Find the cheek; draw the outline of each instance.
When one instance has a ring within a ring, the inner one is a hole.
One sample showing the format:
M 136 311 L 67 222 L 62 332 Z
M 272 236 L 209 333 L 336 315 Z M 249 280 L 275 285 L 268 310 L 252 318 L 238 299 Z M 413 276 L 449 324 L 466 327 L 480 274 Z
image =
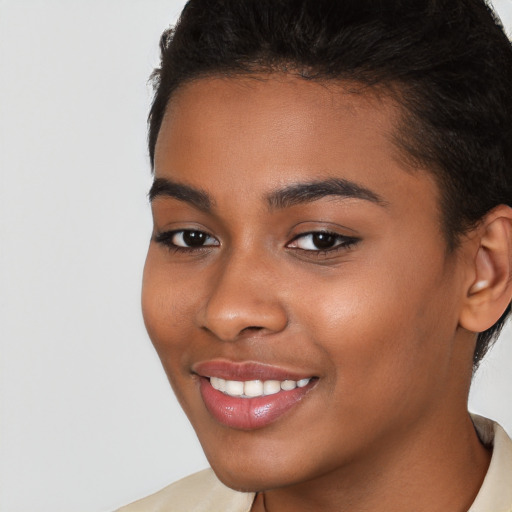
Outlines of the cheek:
M 142 292 L 142 312 L 147 331 L 154 346 L 163 362 L 166 354 L 180 349 L 186 345 L 187 336 L 183 332 L 188 326 L 186 319 L 190 319 L 189 311 L 191 306 L 186 301 L 190 299 L 190 294 L 180 288 L 179 280 L 175 279 L 175 271 L 161 262 L 158 253 L 150 247 L 144 268 Z
M 356 272 L 310 286 L 307 298 L 302 300 L 296 314 L 308 331 L 308 335 L 332 363 L 334 370 L 329 376 L 332 381 L 332 388 L 348 406 L 357 410 L 363 402 L 377 409 L 401 406 L 421 397 L 430 395 L 431 387 L 436 379 L 441 381 L 450 353 L 450 336 L 454 327 L 448 320 L 443 324 L 438 319 L 448 316 L 445 310 L 441 316 L 441 309 L 447 306 L 443 301 L 442 280 L 434 276 L 427 279 L 411 276 L 405 265 L 377 265 L 373 271 L 368 267 L 358 276 Z
M 161 362 L 173 390 L 182 407 L 187 410 L 187 399 L 183 390 L 184 386 L 180 384 L 189 380 L 190 376 L 185 370 L 184 360 L 187 356 L 187 348 L 190 344 L 190 326 L 185 320 L 190 318 L 189 307 L 183 298 L 191 297 L 177 286 L 177 280 L 172 278 L 175 272 L 170 270 L 155 251 L 150 248 L 144 269 L 142 291 L 142 309 L 144 321 L 148 334 Z

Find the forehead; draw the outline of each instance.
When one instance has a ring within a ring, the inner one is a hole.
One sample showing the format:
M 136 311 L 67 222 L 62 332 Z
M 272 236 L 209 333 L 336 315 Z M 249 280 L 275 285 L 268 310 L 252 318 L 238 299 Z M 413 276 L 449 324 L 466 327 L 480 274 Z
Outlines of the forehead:
M 402 196 L 404 200 L 411 196 L 411 187 L 421 190 L 420 196 L 437 203 L 437 188 L 430 173 L 410 170 L 394 141 L 403 112 L 393 99 L 381 91 L 357 88 L 354 84 L 331 82 L 313 82 L 288 75 L 278 74 L 264 76 L 225 78 L 205 78 L 186 84 L 175 93 L 168 106 L 156 145 L 155 158 L 155 177 L 171 178 L 211 192 L 215 197 L 240 197 L 245 199 L 258 193 L 261 197 L 274 189 L 297 182 L 333 178 L 343 178 L 375 191 L 386 200 Z
M 341 139 L 347 144 L 358 142 L 358 146 L 365 144 L 382 145 L 392 141 L 402 112 L 390 96 L 375 89 L 363 88 L 349 83 L 307 81 L 287 74 L 274 74 L 224 78 L 208 78 L 196 80 L 181 87 L 172 97 L 168 105 L 156 146 L 157 157 L 169 149 L 169 137 L 181 145 L 201 141 L 203 147 L 222 140 L 233 145 L 240 141 L 250 142 L 246 147 L 246 152 L 264 149 L 274 150 L 273 159 L 281 152 L 286 160 L 290 156 L 283 153 L 297 153 L 303 148 L 300 157 L 304 159 L 309 154 L 318 161 L 325 147 L 338 146 Z M 400 159 L 399 151 L 390 143 L 387 148 L 394 158 Z M 321 146 L 315 143 L 322 140 Z

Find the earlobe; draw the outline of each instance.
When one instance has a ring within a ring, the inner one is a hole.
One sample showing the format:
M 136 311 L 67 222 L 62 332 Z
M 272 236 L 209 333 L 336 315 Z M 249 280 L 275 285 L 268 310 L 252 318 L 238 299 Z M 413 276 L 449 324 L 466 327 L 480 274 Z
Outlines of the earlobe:
M 488 213 L 476 231 L 479 244 L 472 265 L 472 281 L 467 291 L 467 295 L 462 309 L 459 322 L 462 327 L 473 332 L 482 332 L 493 326 L 499 319 L 512 299 L 512 209 L 503 204 Z

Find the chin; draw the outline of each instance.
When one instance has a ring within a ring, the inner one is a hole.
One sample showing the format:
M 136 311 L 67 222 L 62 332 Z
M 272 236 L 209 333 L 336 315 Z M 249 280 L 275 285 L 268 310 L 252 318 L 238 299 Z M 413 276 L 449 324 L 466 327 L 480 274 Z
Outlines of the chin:
M 322 473 L 322 468 L 306 465 L 309 456 L 304 453 L 304 446 L 300 453 L 286 453 L 285 447 L 282 446 L 278 449 L 263 448 L 259 446 L 252 450 L 238 450 L 239 456 L 232 457 L 228 454 L 223 455 L 207 456 L 211 466 L 216 475 L 223 484 L 237 491 L 250 492 L 266 491 L 278 488 L 282 488 L 308 481 Z
M 296 482 L 291 481 L 282 474 L 274 474 L 267 471 L 249 471 L 246 469 L 243 471 L 233 471 L 213 466 L 212 467 L 216 475 L 223 484 L 232 489 L 243 492 L 256 492 L 267 491 L 272 489 L 285 487 Z

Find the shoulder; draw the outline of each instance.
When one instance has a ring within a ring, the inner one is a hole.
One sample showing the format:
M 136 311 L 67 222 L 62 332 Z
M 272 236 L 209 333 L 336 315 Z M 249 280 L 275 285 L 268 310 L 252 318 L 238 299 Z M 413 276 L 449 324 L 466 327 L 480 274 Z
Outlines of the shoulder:
M 473 415 L 473 421 L 480 437 L 481 441 L 485 444 L 491 446 L 493 451 L 490 465 L 480 491 L 469 512 L 512 512 L 512 441 L 504 429 L 498 424 L 488 419 Z
M 211 469 L 207 469 L 184 478 L 168 486 L 154 494 L 121 508 L 116 512 L 217 512 L 221 510 L 225 512 L 249 512 L 254 498 L 254 493 L 244 493 L 235 491 L 223 485 L 217 478 Z

